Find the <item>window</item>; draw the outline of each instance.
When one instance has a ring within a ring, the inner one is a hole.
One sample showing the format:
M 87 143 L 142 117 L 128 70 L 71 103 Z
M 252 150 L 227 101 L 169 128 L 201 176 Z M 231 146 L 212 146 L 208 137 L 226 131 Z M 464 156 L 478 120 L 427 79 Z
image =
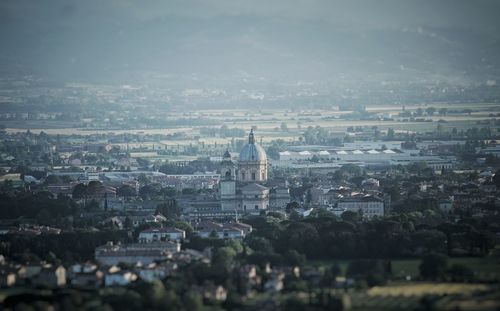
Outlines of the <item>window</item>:
M 225 174 L 226 177 L 231 177 L 231 173 L 229 169 Z
M 255 172 L 252 172 L 251 174 L 252 180 L 256 180 L 256 176 Z
M 255 210 L 258 210 L 258 205 L 255 205 Z
M 245 180 L 245 172 L 241 172 L 241 176 L 242 180 Z
M 265 178 L 265 174 L 263 172 L 262 175 L 261 179 L 264 180 Z

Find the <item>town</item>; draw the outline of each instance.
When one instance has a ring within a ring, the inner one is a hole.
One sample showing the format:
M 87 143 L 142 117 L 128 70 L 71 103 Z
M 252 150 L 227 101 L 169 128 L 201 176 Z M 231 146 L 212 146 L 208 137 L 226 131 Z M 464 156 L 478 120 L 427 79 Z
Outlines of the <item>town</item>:
M 11 311 L 369 311 L 500 311 L 500 2 L 492 0 L 461 1 L 457 0 L 307 0 L 147 0 L 1 0 L 0 5 L 0 310 Z
M 258 126 L 229 132 L 226 126 L 216 129 L 216 136 L 234 143 L 203 145 L 203 131 L 185 148 L 169 149 L 176 139 L 146 134 L 53 135 L 23 131 L 2 133 L 1 220 L 1 286 L 8 289 L 51 288 L 56 301 L 61 289 L 72 289 L 70 296 L 83 295 L 82 290 L 101 291 L 105 288 L 130 288 L 124 292 L 106 292 L 100 303 L 126 308 L 130 290 L 148 296 L 152 290 L 170 294 L 170 300 L 146 301 L 144 306 L 170 305 L 178 299 L 194 306 L 272 308 L 289 304 L 299 306 L 306 303 L 344 310 L 370 307 L 393 287 L 406 288 L 410 294 L 392 294 L 398 299 L 394 306 L 404 302 L 417 308 L 420 296 L 438 289 L 428 281 L 449 282 L 441 295 L 452 295 L 458 285 L 462 296 L 478 291 L 487 304 L 495 299 L 495 289 L 489 285 L 499 281 L 498 215 L 500 187 L 498 129 L 495 108 L 487 112 L 481 128 L 444 128 L 439 125 L 432 131 L 379 130 L 370 126 L 347 128 L 344 136 L 321 126 L 292 130 L 282 125 L 278 131 L 261 130 L 269 136 L 264 144 Z M 418 109 L 401 111 L 398 115 L 422 115 L 432 120 L 434 113 L 432 108 L 423 113 Z M 17 306 L 24 297 L 13 294 L 4 298 L 4 307 Z M 308 294 L 305 301 L 288 296 L 297 290 Z M 367 294 L 361 288 L 380 288 L 381 293 Z M 284 140 L 279 135 L 300 134 L 296 139 Z M 422 293 L 415 290 L 416 286 L 426 286 Z

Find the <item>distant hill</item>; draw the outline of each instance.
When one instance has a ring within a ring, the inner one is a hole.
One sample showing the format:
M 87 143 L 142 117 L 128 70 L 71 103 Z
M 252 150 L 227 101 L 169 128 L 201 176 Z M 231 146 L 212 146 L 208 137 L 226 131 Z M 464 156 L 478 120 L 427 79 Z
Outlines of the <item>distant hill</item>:
M 54 12 L 47 10 L 24 17 L 15 15 L 7 9 L 0 13 L 3 20 L 0 35 L 2 46 L 0 50 L 0 74 L 33 73 L 59 80 L 82 80 L 94 81 L 120 79 L 132 79 L 137 73 L 150 72 L 181 74 L 187 75 L 193 73 L 231 77 L 248 75 L 292 82 L 302 80 L 319 81 L 345 79 L 361 82 L 373 80 L 432 80 L 456 83 L 476 83 L 500 77 L 500 41 L 498 35 L 474 30 L 465 30 L 456 25 L 448 27 L 423 26 L 401 27 L 372 27 L 352 25 L 332 21 L 252 15 L 229 16 L 223 15 L 202 17 L 173 15 L 148 19 L 128 18 L 120 12 L 100 12 L 96 17 L 80 13 L 72 6 L 63 6 Z

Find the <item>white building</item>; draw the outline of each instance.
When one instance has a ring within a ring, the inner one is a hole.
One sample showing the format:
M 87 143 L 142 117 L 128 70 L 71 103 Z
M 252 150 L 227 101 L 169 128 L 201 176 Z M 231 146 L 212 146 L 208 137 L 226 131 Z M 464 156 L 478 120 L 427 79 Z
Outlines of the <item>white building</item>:
M 161 261 L 170 258 L 172 254 L 180 251 L 180 244 L 176 242 L 166 241 L 162 242 L 141 243 L 123 244 L 114 244 L 110 242 L 102 246 L 97 247 L 95 250 L 95 258 L 100 264 L 112 266 L 121 263 L 137 264 L 135 263 L 149 264 L 156 261 Z
M 186 235 L 185 231 L 180 229 L 174 228 L 160 228 L 152 228 L 144 230 L 139 234 L 139 243 L 147 243 L 163 241 L 174 241 L 179 242 L 185 239 Z
M 340 199 L 337 203 L 337 208 L 345 211 L 349 211 L 357 213 L 361 213 L 363 217 L 367 218 L 371 218 L 377 216 L 384 216 L 384 201 L 381 199 L 374 196 L 364 196 L 362 197 L 353 197 Z
M 232 223 L 225 223 L 221 224 L 210 221 L 205 221 L 195 225 L 195 233 L 201 237 L 206 238 L 214 236 L 221 239 L 242 239 L 253 230 L 252 226 L 242 223 L 238 222 Z

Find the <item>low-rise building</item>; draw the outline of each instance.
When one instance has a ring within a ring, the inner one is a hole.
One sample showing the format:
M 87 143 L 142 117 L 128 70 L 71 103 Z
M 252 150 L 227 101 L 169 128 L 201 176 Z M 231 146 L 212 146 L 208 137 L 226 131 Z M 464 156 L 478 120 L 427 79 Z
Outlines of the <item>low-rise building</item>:
M 54 287 L 58 287 L 66 285 L 66 269 L 62 266 L 54 266 L 48 265 L 43 267 L 39 273 L 32 278 L 32 282 L 35 286 Z
M 114 244 L 109 241 L 106 245 L 100 246 L 95 249 L 95 259 L 100 263 L 104 265 L 117 265 L 118 263 L 122 263 L 137 264 L 135 263 L 149 264 L 158 261 L 166 260 L 172 256 L 172 254 L 180 251 L 180 243 L 169 241 L 163 241 L 161 242 L 123 244 Z
M 230 223 L 225 223 L 221 224 L 210 221 L 204 221 L 195 225 L 195 233 L 202 237 L 206 238 L 211 237 L 215 237 L 223 239 L 242 239 L 248 234 L 252 231 L 252 227 L 246 224 L 238 222 Z
M 363 196 L 359 197 L 355 197 L 343 198 L 339 200 L 336 207 L 346 211 L 360 213 L 366 218 L 371 218 L 377 216 L 384 216 L 384 201 L 378 197 L 372 196 Z
M 121 286 L 125 286 L 137 280 L 137 278 L 138 278 L 136 274 L 130 271 L 122 271 L 115 267 L 112 267 L 104 276 L 104 284 L 106 287 Z
M 139 235 L 139 243 L 148 243 L 162 241 L 174 241 L 179 242 L 185 239 L 186 235 L 185 231 L 180 229 L 167 227 L 165 228 L 150 228 L 142 231 Z

